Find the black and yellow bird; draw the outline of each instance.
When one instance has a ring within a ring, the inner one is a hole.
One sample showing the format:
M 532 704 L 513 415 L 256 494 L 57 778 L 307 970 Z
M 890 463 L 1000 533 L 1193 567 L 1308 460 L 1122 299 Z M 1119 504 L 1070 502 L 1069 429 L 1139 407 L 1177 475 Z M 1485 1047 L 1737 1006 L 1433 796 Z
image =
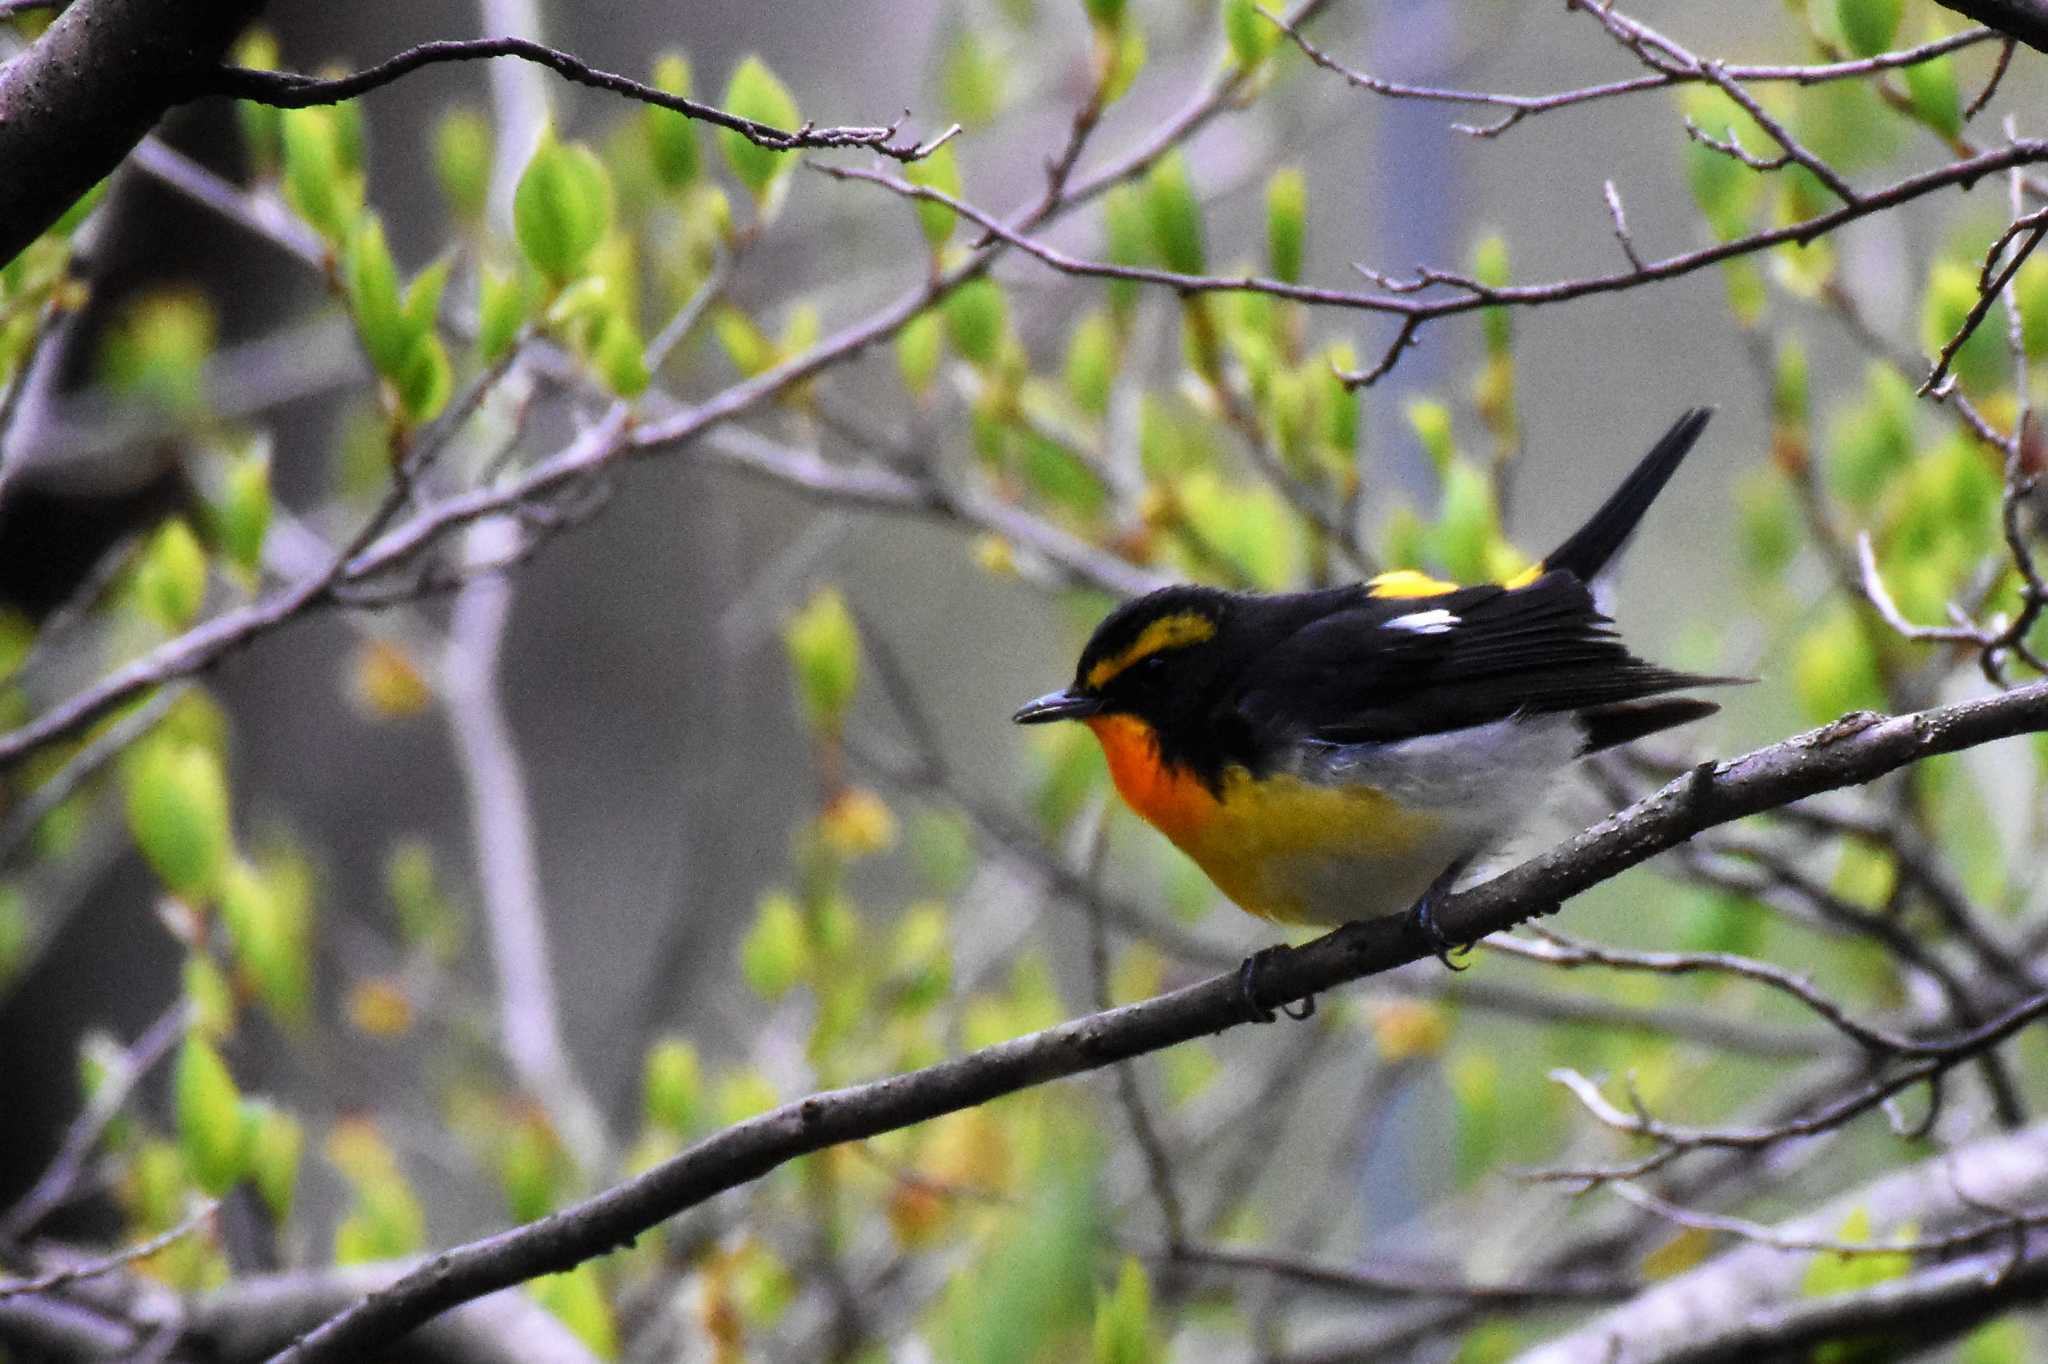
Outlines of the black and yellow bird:
M 1540 562 L 1502 584 L 1462 587 L 1411 569 L 1383 573 L 1362 584 L 1283 595 L 1238 594 L 1201 586 L 1166 587 L 1123 605 L 1104 620 L 1083 649 L 1072 686 L 1034 700 L 1014 714 L 1020 724 L 1076 719 L 1094 730 L 1122 799 L 1196 861 L 1224 894 L 1249 913 L 1282 923 L 1330 925 L 1412 908 L 1419 932 L 1449 964 L 1431 907 L 1472 859 L 1512 833 L 1542 802 L 1553 779 L 1579 757 L 1714 713 L 1715 703 L 1670 693 L 1736 680 L 1670 670 L 1632 655 L 1594 599 L 1594 586 L 1709 421 L 1702 408 L 1681 417 L 1585 526 Z M 1256 958 L 1247 963 L 1246 990 L 1253 990 Z

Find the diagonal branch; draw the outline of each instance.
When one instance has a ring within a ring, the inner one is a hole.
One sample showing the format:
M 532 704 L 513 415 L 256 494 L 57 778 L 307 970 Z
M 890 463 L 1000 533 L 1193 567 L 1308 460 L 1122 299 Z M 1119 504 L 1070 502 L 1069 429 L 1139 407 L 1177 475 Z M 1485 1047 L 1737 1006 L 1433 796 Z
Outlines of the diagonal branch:
M 411 47 L 372 67 L 339 78 L 325 79 L 297 73 L 229 67 L 217 68 L 201 93 L 230 96 L 284 109 L 345 102 L 430 65 L 511 57 L 548 67 L 566 80 L 668 110 L 733 131 L 770 150 L 865 148 L 904 162 L 919 160 L 953 134 L 949 132 L 927 144 L 895 142 L 902 121 L 885 126 L 803 126 L 793 130 L 782 129 L 590 65 L 568 53 L 523 37 L 431 41 Z
M 1093 1014 L 908 1073 L 804 1098 L 715 1134 L 644 1174 L 540 1220 L 437 1255 L 421 1270 L 355 1305 L 274 1358 L 276 1364 L 305 1364 L 368 1357 L 453 1305 L 611 1251 L 674 1215 L 764 1175 L 797 1156 L 909 1126 L 1001 1096 L 1242 1025 L 1255 1009 L 1313 994 L 1423 958 L 1431 948 L 1406 915 L 1351 924 L 1305 946 L 1271 954 L 1261 974 L 1261 998 L 1249 999 L 1233 971 L 1141 1003 Z M 1708 828 L 1829 790 L 1868 782 L 1924 758 L 2048 728 L 2048 681 L 1991 697 L 1889 718 L 1863 712 L 1726 762 L 1702 764 L 1646 799 L 1495 879 L 1453 897 L 1442 907 L 1438 922 L 1452 940 L 1474 940 L 1512 927 Z

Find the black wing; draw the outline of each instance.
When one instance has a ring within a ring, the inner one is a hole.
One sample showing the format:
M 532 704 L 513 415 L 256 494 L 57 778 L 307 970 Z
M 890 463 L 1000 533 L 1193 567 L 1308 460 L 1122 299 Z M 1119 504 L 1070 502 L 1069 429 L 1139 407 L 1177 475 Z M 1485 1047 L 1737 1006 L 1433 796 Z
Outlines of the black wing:
M 1314 619 L 1271 648 L 1249 669 L 1232 703 L 1244 723 L 1275 738 L 1310 739 L 1333 743 L 1384 742 L 1483 724 L 1521 713 L 1581 712 L 1608 731 L 1644 733 L 1711 712 L 1710 702 L 1671 703 L 1628 720 L 1627 703 L 1683 689 L 1729 681 L 1666 669 L 1631 655 L 1574 573 L 1553 570 L 1524 588 L 1473 587 L 1433 596 L 1397 599 L 1353 598 L 1351 604 Z M 1653 713 L 1669 717 L 1642 727 Z

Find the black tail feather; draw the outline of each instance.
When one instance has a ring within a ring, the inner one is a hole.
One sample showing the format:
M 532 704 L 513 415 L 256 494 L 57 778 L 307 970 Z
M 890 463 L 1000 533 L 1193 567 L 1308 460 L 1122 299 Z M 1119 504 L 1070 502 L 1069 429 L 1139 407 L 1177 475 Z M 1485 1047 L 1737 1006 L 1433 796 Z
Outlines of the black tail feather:
M 1580 711 L 1577 716 L 1587 733 L 1582 755 L 1593 753 L 1716 713 L 1720 707 L 1712 702 L 1690 697 L 1670 697 L 1605 705 Z M 1740 679 L 1702 678 L 1702 682 L 1721 683 Z
M 1542 561 L 1545 570 L 1566 569 L 1588 583 L 1600 572 L 1623 545 L 1698 438 L 1713 413 L 1709 408 L 1694 408 L 1680 417 L 1587 523 Z

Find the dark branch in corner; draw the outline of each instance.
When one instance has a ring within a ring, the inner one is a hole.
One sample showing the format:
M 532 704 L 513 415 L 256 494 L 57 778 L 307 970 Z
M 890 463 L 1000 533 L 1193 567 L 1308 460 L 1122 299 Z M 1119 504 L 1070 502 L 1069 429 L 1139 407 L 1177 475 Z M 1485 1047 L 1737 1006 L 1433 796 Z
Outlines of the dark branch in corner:
M 0 264 L 7 263 L 52 225 L 73 203 L 118 166 L 166 110 L 193 97 L 203 87 L 235 33 L 261 9 L 261 0 L 166 6 L 141 0 L 75 0 L 28 49 L 0 66 L 0 184 L 9 187 L 0 196 Z
M 387 85 L 412 72 L 435 64 L 513 57 L 545 66 L 569 81 L 659 107 L 739 133 L 760 146 L 776 150 L 865 148 L 906 163 L 924 157 L 958 131 L 957 126 L 927 143 L 895 141 L 902 120 L 885 126 L 814 127 L 808 123 L 795 130 L 785 130 L 591 66 L 568 53 L 526 39 L 502 37 L 485 39 L 432 41 L 409 48 L 378 64 L 343 77 L 325 79 L 297 73 L 226 67 L 218 69 L 200 93 L 235 97 L 283 109 L 339 103 Z
M 1938 0 L 1942 5 L 2043 52 L 2048 52 L 2048 0 Z
M 653 1170 L 539 1221 L 442 1253 L 386 1291 L 371 1294 L 275 1358 L 275 1364 L 308 1364 L 370 1356 L 450 1307 L 547 1272 L 559 1271 L 627 1244 L 660 1222 L 813 1151 L 895 1130 L 1007 1094 L 1242 1025 L 1248 1015 L 1236 972 L 1231 972 L 1138 1004 L 1098 1013 L 909 1073 L 805 1098 L 715 1134 Z M 1992 697 L 1890 718 L 1862 712 L 1727 762 L 1701 765 L 1635 805 L 1501 876 L 1451 898 L 1438 920 L 1452 940 L 1476 940 L 1557 908 L 1562 901 L 1706 829 L 1827 791 L 1871 781 L 1921 759 L 2048 727 L 2048 681 Z M 1262 976 L 1261 1006 L 1298 999 L 1418 960 L 1430 950 L 1404 915 L 1352 924 L 1305 946 L 1274 955 Z

